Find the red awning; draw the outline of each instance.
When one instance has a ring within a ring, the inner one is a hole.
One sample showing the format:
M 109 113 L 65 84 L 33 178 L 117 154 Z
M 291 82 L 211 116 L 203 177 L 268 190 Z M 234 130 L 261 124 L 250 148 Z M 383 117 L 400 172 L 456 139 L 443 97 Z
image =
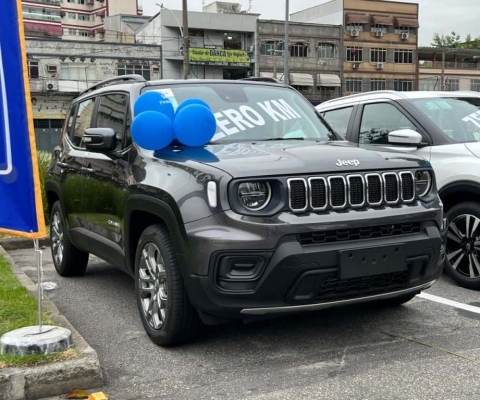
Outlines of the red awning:
M 417 19 L 409 18 L 395 18 L 395 26 L 398 27 L 404 27 L 419 28 L 419 23 Z
M 61 37 L 63 33 L 63 29 L 62 29 L 61 25 L 57 24 L 54 25 L 48 24 L 29 22 L 24 22 L 24 28 L 27 34 L 30 32 L 37 33 L 41 33 L 47 36 L 57 37 Z
M 394 18 L 389 16 L 371 16 L 372 24 L 373 24 L 392 26 L 394 25 Z
M 346 24 L 368 24 L 369 22 L 369 15 L 363 14 L 357 14 L 347 13 L 346 16 Z

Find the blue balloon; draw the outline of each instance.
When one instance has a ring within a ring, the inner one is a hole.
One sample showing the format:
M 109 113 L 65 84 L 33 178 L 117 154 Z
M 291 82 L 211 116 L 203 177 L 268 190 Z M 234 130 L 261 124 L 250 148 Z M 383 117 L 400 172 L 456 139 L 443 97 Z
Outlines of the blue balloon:
M 140 96 L 135 103 L 134 108 L 134 115 L 135 117 L 146 111 L 155 111 L 165 115 L 173 121 L 175 113 L 173 105 L 169 99 L 162 94 L 154 91 L 150 91 L 145 93 Z
M 208 143 L 214 136 L 217 128 L 216 120 L 212 111 L 208 108 L 199 104 L 194 104 L 184 107 L 183 109 L 176 113 L 174 121 L 174 133 L 177 140 L 185 146 L 196 147 L 202 146 Z
M 159 150 L 169 146 L 174 141 L 173 122 L 165 115 L 155 111 L 146 111 L 135 117 L 131 126 L 131 131 L 132 139 L 141 147 L 148 150 Z
M 177 113 L 184 108 L 189 105 L 196 104 L 202 105 L 210 109 L 210 106 L 204 101 L 200 99 L 196 98 L 192 98 L 184 101 L 177 107 L 176 113 Z

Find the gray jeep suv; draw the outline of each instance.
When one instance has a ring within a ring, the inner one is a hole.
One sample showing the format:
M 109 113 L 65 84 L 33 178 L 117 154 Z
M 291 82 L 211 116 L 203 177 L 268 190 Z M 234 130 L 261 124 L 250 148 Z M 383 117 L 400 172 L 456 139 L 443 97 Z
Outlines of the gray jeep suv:
M 390 305 L 400 305 L 431 285 L 441 275 L 444 261 L 444 221 L 433 172 L 427 160 L 410 154 L 363 150 L 339 141 L 310 104 L 293 88 L 271 81 L 146 81 L 140 76 L 125 76 L 102 82 L 83 93 L 73 103 L 64 127 L 61 143 L 55 148 L 46 186 L 51 218 L 52 255 L 57 272 L 64 277 L 84 274 L 91 253 L 122 269 L 135 279 L 139 313 L 147 334 L 157 344 L 167 346 L 186 342 L 195 338 L 199 322 L 214 324 L 264 315 L 306 311 L 370 301 Z M 217 121 L 217 133 L 207 146 L 194 148 L 175 143 L 160 151 L 147 151 L 132 141 L 130 133 L 133 106 L 137 98 L 146 91 L 160 91 L 176 105 L 193 96 L 209 103 Z

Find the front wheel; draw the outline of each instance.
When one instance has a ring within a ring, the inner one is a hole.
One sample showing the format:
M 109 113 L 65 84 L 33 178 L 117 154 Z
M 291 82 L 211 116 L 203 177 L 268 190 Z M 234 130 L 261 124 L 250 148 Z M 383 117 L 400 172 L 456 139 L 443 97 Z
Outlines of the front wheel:
M 148 335 L 153 342 L 161 346 L 172 346 L 192 341 L 196 336 L 199 324 L 199 318 L 197 313 L 190 304 L 177 261 L 176 255 L 167 230 L 163 225 L 158 224 L 149 227 L 141 235 L 137 249 L 135 267 L 135 278 L 137 298 L 137 304 L 143 325 Z
M 472 202 L 465 202 L 452 207 L 447 213 L 449 224 L 446 245 L 446 250 L 445 271 L 459 286 L 470 289 L 480 290 L 480 204 Z

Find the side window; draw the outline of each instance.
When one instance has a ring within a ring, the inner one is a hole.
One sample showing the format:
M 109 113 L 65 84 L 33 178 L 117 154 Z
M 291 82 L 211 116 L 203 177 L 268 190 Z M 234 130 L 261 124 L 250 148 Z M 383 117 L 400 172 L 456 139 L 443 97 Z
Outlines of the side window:
M 95 99 L 88 99 L 78 105 L 76 115 L 75 121 L 75 125 L 73 131 L 73 136 L 71 136 L 72 141 L 75 146 L 79 147 L 83 147 L 83 137 L 85 130 L 91 127 L 91 120 L 95 105 Z
M 327 121 L 337 134 L 344 138 L 346 137 L 348 127 L 350 119 L 353 109 L 353 107 L 349 107 L 325 112 L 323 115 L 326 121 Z
M 359 143 L 380 144 L 388 144 L 388 133 L 395 130 L 408 129 L 417 130 L 414 124 L 399 110 L 391 104 L 385 103 L 379 103 L 377 104 L 369 104 L 364 106 L 359 138 Z
M 68 116 L 65 122 L 64 129 L 64 133 L 66 133 L 71 139 L 72 135 L 72 130 L 74 122 L 76 110 L 76 105 L 72 105 Z
M 127 112 L 127 104 L 128 96 L 125 94 L 112 93 L 107 95 L 101 96 L 100 99 L 97 115 L 96 127 L 101 128 L 111 128 L 116 132 L 117 150 L 121 150 L 123 147 L 123 138 L 126 126 Z

